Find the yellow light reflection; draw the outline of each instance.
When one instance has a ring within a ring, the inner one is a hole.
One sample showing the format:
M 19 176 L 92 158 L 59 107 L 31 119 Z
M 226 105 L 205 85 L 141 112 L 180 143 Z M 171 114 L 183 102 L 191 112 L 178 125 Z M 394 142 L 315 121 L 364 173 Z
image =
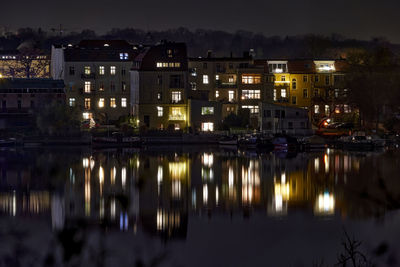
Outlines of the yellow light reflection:
M 329 171 L 329 158 L 327 153 L 326 155 L 325 153 L 324 158 L 325 172 L 328 173 Z
M 208 187 L 206 183 L 204 186 L 203 184 L 203 201 L 204 205 L 207 205 L 208 201 Z
M 104 170 L 101 165 L 99 168 L 99 179 L 100 191 L 100 195 L 101 197 L 103 193 L 104 177 Z
M 245 168 L 245 166 L 242 166 L 242 202 L 245 203 L 249 204 L 254 202 L 258 202 L 260 198 L 260 185 L 259 166 L 259 162 L 251 159 L 248 168 Z
M 121 184 L 124 191 L 126 187 L 126 167 L 122 167 L 121 172 Z
M 110 180 L 112 185 L 115 184 L 116 174 L 116 167 L 114 166 L 111 170 L 110 176 Z
M 173 179 L 181 179 L 185 178 L 187 170 L 187 167 L 186 162 L 170 162 L 169 164 L 169 168 L 170 178 Z

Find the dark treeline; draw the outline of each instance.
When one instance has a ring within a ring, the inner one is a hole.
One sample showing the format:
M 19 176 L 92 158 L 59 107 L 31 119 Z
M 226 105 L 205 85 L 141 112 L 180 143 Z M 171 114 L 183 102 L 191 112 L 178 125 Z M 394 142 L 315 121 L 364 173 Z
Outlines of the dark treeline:
M 232 33 L 221 31 L 199 29 L 192 31 L 185 28 L 180 28 L 161 31 L 146 31 L 139 29 L 130 28 L 120 29 L 113 29 L 105 34 L 101 35 L 92 30 L 87 29 L 80 32 L 63 32 L 55 30 L 47 32 L 41 29 L 22 28 L 14 32 L 5 32 L 0 37 L 0 49 L 5 50 L 12 50 L 27 46 L 45 50 L 50 50 L 52 44 L 69 43 L 75 44 L 84 39 L 123 39 L 135 44 L 154 44 L 163 39 L 172 41 L 183 42 L 187 43 L 189 56 L 195 57 L 206 55 L 208 50 L 212 50 L 215 56 L 236 56 L 241 56 L 243 52 L 253 49 L 256 58 L 338 58 L 345 57 L 349 52 L 360 49 L 367 49 L 384 44 L 396 53 L 400 50 L 400 46 L 392 44 L 382 38 L 376 38 L 370 41 L 365 41 L 353 39 L 349 39 L 337 34 L 333 34 L 329 36 L 313 35 L 285 36 L 287 37 L 273 36 L 268 37 L 262 34 L 245 31 L 239 31 Z

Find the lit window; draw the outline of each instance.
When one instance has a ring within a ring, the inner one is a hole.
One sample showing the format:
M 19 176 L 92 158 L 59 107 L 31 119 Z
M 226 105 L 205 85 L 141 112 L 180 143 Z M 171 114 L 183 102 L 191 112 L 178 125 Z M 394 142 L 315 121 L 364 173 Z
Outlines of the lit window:
M 114 98 L 110 98 L 110 107 L 115 108 L 116 108 L 116 99 Z
M 82 115 L 84 120 L 85 119 L 86 120 L 90 118 L 91 117 L 91 113 L 87 112 L 83 112 Z
M 215 92 L 215 97 L 218 98 L 219 96 L 219 91 L 217 89 Z
M 351 111 L 350 106 L 346 104 L 343 105 L 344 113 L 350 113 Z
M 90 66 L 85 66 L 84 69 L 84 74 L 86 75 L 90 75 L 91 71 L 91 70 Z
M 158 100 L 162 100 L 162 93 L 157 93 L 157 98 Z
M 105 67 L 103 66 L 99 66 L 99 75 L 104 75 L 105 73 Z
M 116 73 L 116 66 L 111 66 L 110 69 L 110 73 L 111 75 L 115 75 Z
M 177 103 L 181 101 L 182 97 L 181 99 L 181 92 L 179 91 L 172 91 L 171 94 L 171 99 L 173 103 Z
M 157 106 L 157 116 L 159 117 L 163 117 L 163 107 Z
M 195 76 L 193 77 L 197 76 L 197 70 L 198 69 L 195 68 L 191 69 L 191 76 Z
M 190 82 L 191 88 L 192 90 L 196 90 L 197 88 L 196 82 Z
M 242 98 L 245 99 L 260 99 L 260 90 L 242 90 Z
M 273 100 L 276 101 L 277 101 L 277 90 L 275 89 L 273 89 Z
M 74 107 L 75 105 L 75 98 L 69 98 L 69 105 L 70 107 Z
M 229 91 L 228 94 L 228 98 L 229 102 L 233 102 L 235 97 L 235 95 L 234 91 Z
M 242 83 L 245 84 L 260 84 L 261 82 L 261 76 L 259 75 L 242 75 Z
M 286 98 L 287 97 L 286 93 L 286 89 L 281 89 L 281 96 L 282 98 Z
M 84 84 L 84 92 L 86 93 L 90 93 L 91 89 L 91 82 L 89 81 L 85 81 Z
M 177 68 L 181 67 L 180 66 L 180 62 L 176 62 L 175 64 L 174 62 L 174 66 Z
M 208 84 L 209 82 L 208 75 L 203 75 L 203 84 Z
M 103 108 L 104 106 L 104 101 L 105 103 L 104 98 L 100 98 L 98 104 L 99 108 Z
M 161 62 L 157 62 L 156 65 L 157 68 L 159 68 L 163 67 L 163 64 Z
M 125 98 L 121 98 L 121 107 L 127 107 L 127 99 Z
M 258 105 L 256 106 L 245 105 L 241 107 L 244 109 L 248 109 L 250 110 L 250 114 L 258 114 L 259 112 L 259 107 Z
M 202 131 L 214 131 L 214 123 L 210 122 L 206 122 L 202 123 L 201 127 L 202 129 Z
M 215 75 L 215 80 L 219 80 L 220 79 L 219 75 Z
M 214 107 L 202 107 L 201 112 L 202 115 L 210 115 L 214 114 Z
M 182 107 L 171 107 L 170 110 L 169 120 L 184 120 L 186 119 L 184 113 L 184 108 Z
M 119 55 L 121 60 L 127 60 L 128 58 L 128 53 L 120 53 Z
M 329 105 L 325 105 L 325 114 L 328 115 L 330 114 L 330 109 Z
M 314 112 L 315 114 L 319 114 L 320 110 L 319 112 L 319 105 L 314 105 Z
M 233 76 L 229 76 L 228 78 L 228 82 L 231 84 L 234 83 L 234 77 Z
M 89 98 L 85 98 L 84 103 L 85 109 L 90 109 L 91 105 L 91 99 Z

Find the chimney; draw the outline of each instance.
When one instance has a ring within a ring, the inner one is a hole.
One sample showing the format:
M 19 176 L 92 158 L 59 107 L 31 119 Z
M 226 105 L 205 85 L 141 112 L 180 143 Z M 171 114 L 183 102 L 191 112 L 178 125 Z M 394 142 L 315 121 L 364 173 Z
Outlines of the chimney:
M 207 54 L 207 58 L 212 58 L 212 50 L 208 50 Z

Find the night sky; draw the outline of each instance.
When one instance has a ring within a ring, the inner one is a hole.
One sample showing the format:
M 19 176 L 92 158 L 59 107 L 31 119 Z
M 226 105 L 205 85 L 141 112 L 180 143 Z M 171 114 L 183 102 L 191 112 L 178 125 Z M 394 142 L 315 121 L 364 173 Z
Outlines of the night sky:
M 329 1 L 313 0 L 277 0 L 273 1 L 263 0 L 203 0 L 199 1 L 183 0 L 144 0 L 140 1 L 128 0 L 70 0 L 66 1 L 52 0 L 2 0 L 1 7 L 0 26 L 15 29 L 19 27 L 41 27 L 45 30 L 62 24 L 67 30 L 78 31 L 87 28 L 103 33 L 114 27 L 122 28 L 127 27 L 140 28 L 146 30 L 161 30 L 183 26 L 193 30 L 199 28 L 232 31 L 240 29 L 263 33 L 267 36 L 274 35 L 284 36 L 311 33 L 330 35 L 332 33 L 338 33 L 348 37 L 363 39 L 369 39 L 373 37 L 385 37 L 391 41 L 400 43 L 400 32 L 397 27 L 400 23 L 400 0 L 333 0 Z

